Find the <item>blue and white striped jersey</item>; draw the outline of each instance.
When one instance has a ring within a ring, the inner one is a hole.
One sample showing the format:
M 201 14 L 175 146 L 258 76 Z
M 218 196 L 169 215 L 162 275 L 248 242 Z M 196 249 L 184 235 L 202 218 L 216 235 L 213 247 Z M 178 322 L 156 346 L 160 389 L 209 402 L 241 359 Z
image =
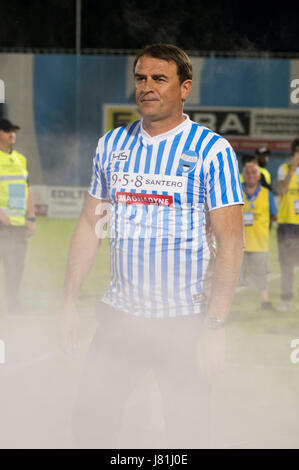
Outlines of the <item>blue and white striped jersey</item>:
M 229 143 L 222 137 L 205 127 L 193 122 L 186 116 L 185 122 L 168 132 L 151 138 L 145 131 L 140 121 L 112 130 L 99 140 L 93 163 L 93 170 L 89 193 L 93 197 L 110 202 L 111 215 L 109 222 L 109 230 L 111 257 L 111 278 L 109 288 L 102 301 L 126 312 L 139 316 L 154 317 L 176 316 L 200 313 L 205 309 L 211 284 L 212 268 L 216 253 L 215 242 L 209 221 L 209 211 L 229 205 L 242 204 L 243 198 L 236 156 Z

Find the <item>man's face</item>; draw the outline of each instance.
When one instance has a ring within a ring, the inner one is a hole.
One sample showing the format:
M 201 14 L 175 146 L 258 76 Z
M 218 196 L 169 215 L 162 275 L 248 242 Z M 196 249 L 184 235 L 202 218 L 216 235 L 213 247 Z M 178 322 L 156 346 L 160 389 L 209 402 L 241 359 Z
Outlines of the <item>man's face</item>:
M 187 80 L 180 84 L 177 72 L 177 65 L 172 61 L 163 60 L 146 56 L 142 56 L 138 61 L 135 68 L 136 100 L 139 112 L 144 119 L 151 121 L 159 121 L 168 119 L 170 122 L 172 117 L 175 119 L 178 114 L 182 112 L 182 103 L 187 97 L 192 87 L 192 80 Z
M 253 163 L 247 163 L 244 167 L 243 172 L 243 176 L 245 184 L 251 187 L 257 185 L 260 179 L 260 172 L 258 167 L 257 164 Z
M 15 144 L 16 138 L 16 132 L 13 130 L 7 132 L 2 130 L 0 130 L 0 146 L 4 148 L 6 148 L 10 147 Z
M 297 163 L 298 168 L 299 166 L 299 146 L 296 146 L 295 149 L 293 156 L 293 157 Z
M 267 165 L 269 158 L 268 153 L 264 152 L 266 153 L 258 154 L 257 158 L 259 163 L 259 164 L 261 167 L 265 167 Z

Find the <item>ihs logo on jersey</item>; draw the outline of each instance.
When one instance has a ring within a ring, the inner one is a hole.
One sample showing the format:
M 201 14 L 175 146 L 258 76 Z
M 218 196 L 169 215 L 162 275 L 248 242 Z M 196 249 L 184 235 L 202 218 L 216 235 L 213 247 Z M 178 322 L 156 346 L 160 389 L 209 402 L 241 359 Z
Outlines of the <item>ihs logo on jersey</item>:
M 128 159 L 128 155 L 123 151 L 119 151 L 121 152 L 113 152 L 111 158 L 112 161 L 126 161 Z
M 249 204 L 249 209 L 252 210 L 256 209 L 255 208 L 255 205 L 252 203 Z
M 182 172 L 183 173 L 188 173 L 192 172 L 195 168 L 198 160 L 198 156 L 196 152 L 192 150 L 186 150 L 182 155 L 180 159 L 179 164 L 178 171 Z
M 119 172 L 121 168 L 122 168 L 129 157 L 124 151 L 116 151 L 111 153 L 111 162 L 112 164 L 113 162 L 115 170 L 117 168 Z

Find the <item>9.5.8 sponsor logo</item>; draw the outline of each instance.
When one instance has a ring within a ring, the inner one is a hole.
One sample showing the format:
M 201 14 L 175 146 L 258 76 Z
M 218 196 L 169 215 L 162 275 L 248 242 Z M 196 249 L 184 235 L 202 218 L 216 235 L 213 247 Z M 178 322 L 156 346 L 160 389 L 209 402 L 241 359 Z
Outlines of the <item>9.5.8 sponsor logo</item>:
M 138 174 L 137 173 L 134 177 L 128 173 L 113 173 L 112 176 L 112 180 L 113 186 L 124 187 L 124 188 L 128 186 L 135 186 L 136 188 L 140 188 L 143 184 L 143 176 Z

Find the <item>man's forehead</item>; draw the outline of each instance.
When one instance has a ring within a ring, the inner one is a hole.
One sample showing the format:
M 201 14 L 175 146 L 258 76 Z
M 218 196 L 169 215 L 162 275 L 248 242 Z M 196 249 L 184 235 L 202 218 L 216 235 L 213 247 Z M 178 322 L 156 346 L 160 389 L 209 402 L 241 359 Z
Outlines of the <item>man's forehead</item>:
M 260 172 L 257 164 L 253 163 L 247 163 L 244 168 L 244 172 L 256 172 L 258 175 Z
M 162 73 L 165 74 L 165 72 L 172 73 L 177 73 L 177 66 L 175 62 L 171 60 L 167 60 L 156 58 L 149 56 L 141 56 L 137 61 L 135 69 L 135 73 L 156 74 Z

